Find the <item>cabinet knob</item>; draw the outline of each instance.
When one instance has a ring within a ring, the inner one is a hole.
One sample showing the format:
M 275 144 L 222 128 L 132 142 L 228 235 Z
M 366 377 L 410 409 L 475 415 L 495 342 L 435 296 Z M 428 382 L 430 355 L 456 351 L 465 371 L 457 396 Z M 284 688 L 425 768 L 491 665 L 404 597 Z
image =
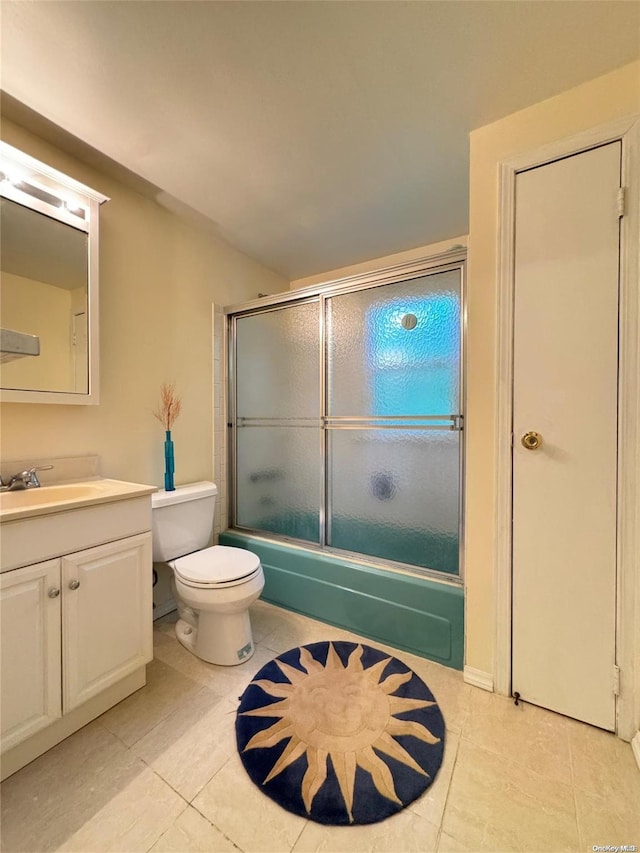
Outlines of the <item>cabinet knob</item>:
M 76 579 L 69 581 L 69 587 L 71 590 L 75 590 L 79 588 L 80 584 L 80 581 Z
M 48 592 L 48 596 L 51 598 L 55 598 L 59 596 L 60 594 L 60 589 L 55 587 L 51 587 Z

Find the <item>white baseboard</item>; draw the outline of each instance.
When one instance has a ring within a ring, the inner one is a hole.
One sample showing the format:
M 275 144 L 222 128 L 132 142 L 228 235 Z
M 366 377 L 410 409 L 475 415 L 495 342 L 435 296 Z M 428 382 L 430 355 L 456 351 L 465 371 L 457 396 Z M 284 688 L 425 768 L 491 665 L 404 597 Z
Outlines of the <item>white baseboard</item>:
M 463 678 L 464 682 L 490 692 L 494 692 L 494 686 L 493 677 L 491 674 L 465 665 L 463 673 Z
M 640 730 L 636 732 L 631 742 L 632 751 L 635 757 L 639 769 L 640 771 Z

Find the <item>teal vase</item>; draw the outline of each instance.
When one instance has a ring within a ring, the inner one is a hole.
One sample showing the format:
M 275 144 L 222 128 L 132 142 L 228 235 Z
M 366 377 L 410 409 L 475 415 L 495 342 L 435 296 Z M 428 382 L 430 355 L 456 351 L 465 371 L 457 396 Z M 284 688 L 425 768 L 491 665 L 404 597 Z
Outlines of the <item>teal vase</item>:
M 174 477 L 175 466 L 174 457 L 174 444 L 171 437 L 171 430 L 166 430 L 164 447 L 165 455 L 165 476 L 164 474 L 165 491 L 171 491 L 175 490 Z

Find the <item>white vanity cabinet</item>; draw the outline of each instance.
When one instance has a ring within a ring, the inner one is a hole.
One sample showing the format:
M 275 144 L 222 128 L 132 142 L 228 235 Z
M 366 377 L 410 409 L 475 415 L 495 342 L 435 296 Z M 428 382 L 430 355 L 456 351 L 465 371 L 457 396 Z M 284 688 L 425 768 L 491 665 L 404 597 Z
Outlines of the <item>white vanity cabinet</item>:
M 150 486 L 145 495 L 76 508 L 67 506 L 61 511 L 50 510 L 34 516 L 3 522 L 2 572 L 0 576 L 0 627 L 1 767 L 3 779 L 144 685 L 146 681 L 145 666 L 152 658 L 152 563 Z
M 61 568 L 63 688 L 63 711 L 67 712 L 77 707 L 152 659 L 152 567 L 151 534 L 147 533 L 62 557 Z
M 2 653 L 2 667 L 0 672 L 1 738 L 3 752 L 21 742 L 61 716 L 61 619 L 60 596 L 60 558 L 0 574 L 0 638 Z

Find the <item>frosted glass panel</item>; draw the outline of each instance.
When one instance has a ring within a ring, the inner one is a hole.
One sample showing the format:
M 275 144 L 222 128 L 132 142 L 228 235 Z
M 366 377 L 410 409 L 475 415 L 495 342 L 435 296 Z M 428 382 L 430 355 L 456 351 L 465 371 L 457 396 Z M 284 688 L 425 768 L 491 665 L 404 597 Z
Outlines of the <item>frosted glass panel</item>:
M 457 268 L 356 291 L 349 291 L 235 318 L 235 406 L 234 525 L 407 565 L 459 575 L 461 432 L 461 390 L 461 268 Z M 319 311 L 325 309 L 323 348 Z
M 329 300 L 327 323 L 328 329 L 328 415 L 333 416 L 436 415 L 460 413 L 460 270 L 455 270 L 426 276 L 412 280 L 336 296 Z
M 320 428 L 267 427 L 259 426 L 237 428 L 237 508 L 236 525 L 253 528 L 318 543 L 319 539 L 320 475 L 319 455 Z
M 344 430 L 330 430 L 330 520 L 327 545 L 338 548 L 453 574 L 459 571 L 458 539 L 459 535 L 459 433 L 450 431 L 384 430 Z
M 320 366 L 319 327 L 319 302 L 312 302 L 293 306 L 245 317 L 238 318 L 236 327 L 237 379 L 237 416 L 245 418 L 319 418 L 319 376 Z

